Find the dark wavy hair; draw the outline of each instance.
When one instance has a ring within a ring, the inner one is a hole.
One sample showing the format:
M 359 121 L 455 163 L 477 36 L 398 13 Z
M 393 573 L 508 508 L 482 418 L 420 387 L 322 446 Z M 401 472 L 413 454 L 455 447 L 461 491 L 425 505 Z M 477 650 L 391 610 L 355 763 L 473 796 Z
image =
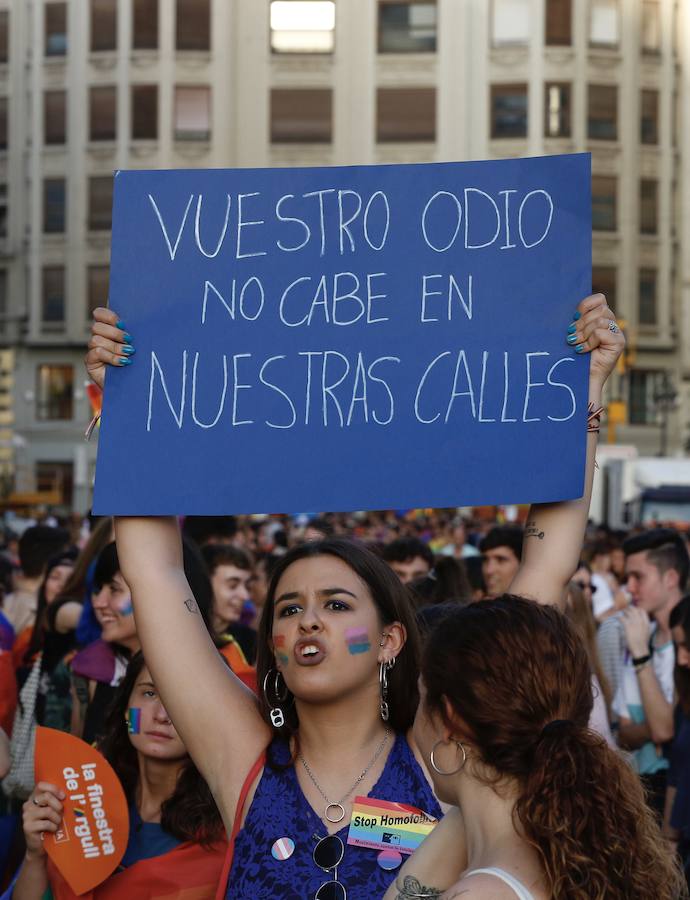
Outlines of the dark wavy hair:
M 395 732 L 404 733 L 411 727 L 418 702 L 417 682 L 419 654 L 419 636 L 409 593 L 389 566 L 360 542 L 347 538 L 332 538 L 326 540 L 307 542 L 296 547 L 280 558 L 272 573 L 258 633 L 257 664 L 257 684 L 261 687 L 268 672 L 276 666 L 270 643 L 273 625 L 275 595 L 278 583 L 284 572 L 295 562 L 302 559 L 330 556 L 342 560 L 367 585 L 384 626 L 398 620 L 405 627 L 407 638 L 394 667 L 389 674 L 389 725 Z M 277 732 L 287 738 L 295 734 L 298 724 L 295 707 L 289 701 L 283 705 L 286 722 Z M 260 690 L 260 708 L 265 719 L 270 725 L 270 708 L 262 690 Z
M 225 832 L 221 817 L 208 785 L 188 756 L 179 774 L 174 792 L 161 806 L 161 827 L 181 841 L 194 841 L 206 846 L 224 838 Z M 141 652 L 134 655 L 107 711 L 104 726 L 104 735 L 99 744 L 99 750 L 114 769 L 122 785 L 129 804 L 134 804 L 139 780 L 139 769 L 137 753 L 129 738 L 126 721 L 126 713 L 133 688 L 146 663 Z
M 683 629 L 685 645 L 690 649 L 690 595 L 686 595 L 674 608 L 671 613 L 669 623 L 672 629 L 679 626 Z M 676 663 L 674 673 L 674 677 L 679 704 L 686 716 L 690 716 L 690 671 Z
M 49 606 L 46 599 L 46 586 L 48 578 L 54 569 L 63 565 L 73 567 L 77 558 L 77 552 L 74 548 L 51 558 L 47 564 L 37 595 L 37 604 L 35 620 L 29 643 L 23 658 L 23 665 L 30 665 L 35 654 L 44 647 L 46 636 L 49 629 Z
M 444 702 L 445 697 L 468 732 L 468 742 L 482 765 L 476 776 L 494 786 L 507 777 L 517 783 L 519 796 L 513 812 L 516 829 L 535 848 L 541 859 L 550 893 L 559 900 L 670 900 L 685 896 L 683 878 L 647 804 L 639 776 L 587 725 L 593 703 L 588 655 L 582 641 L 560 611 L 516 596 L 505 595 L 450 612 L 432 633 L 426 646 L 422 669 L 429 709 L 439 714 L 449 727 L 458 728 L 458 722 L 448 722 Z

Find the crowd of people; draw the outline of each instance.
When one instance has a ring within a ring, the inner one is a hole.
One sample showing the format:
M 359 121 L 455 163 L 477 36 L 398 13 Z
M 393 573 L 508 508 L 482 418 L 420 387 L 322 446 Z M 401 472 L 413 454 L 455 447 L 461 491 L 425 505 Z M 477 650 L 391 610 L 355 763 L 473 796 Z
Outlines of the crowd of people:
M 58 830 L 66 798 L 54 783 L 35 783 L 26 748 L 34 724 L 70 732 L 99 747 L 122 783 L 129 807 L 130 837 L 120 867 L 90 895 L 96 900 L 120 897 L 347 900 L 431 898 L 675 900 L 686 897 L 690 839 L 690 611 L 687 535 L 666 526 L 615 533 L 587 524 L 602 387 L 622 348 L 622 338 L 601 294 L 582 302 L 571 327 L 591 356 L 586 488 L 581 500 L 532 506 L 520 521 L 498 522 L 481 510 L 409 510 L 292 516 L 93 519 L 78 538 L 57 524 L 37 524 L 8 539 L 0 567 L 4 590 L 0 616 L 0 772 L 4 807 L 0 827 L 0 869 L 7 898 L 73 898 L 70 888 L 45 853 L 42 835 Z M 404 805 L 434 827 L 412 855 L 397 852 L 395 825 L 388 849 L 352 845 L 356 798 Z M 98 310 L 87 367 L 98 384 L 124 341 L 114 312 Z

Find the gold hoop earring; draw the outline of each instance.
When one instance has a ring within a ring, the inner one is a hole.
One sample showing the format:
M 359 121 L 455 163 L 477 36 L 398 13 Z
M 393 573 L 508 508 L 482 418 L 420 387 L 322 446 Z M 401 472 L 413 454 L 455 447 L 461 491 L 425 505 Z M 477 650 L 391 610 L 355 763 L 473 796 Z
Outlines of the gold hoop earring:
M 444 776 L 451 776 L 460 772 L 464 767 L 467 761 L 467 753 L 463 744 L 456 740 L 451 740 L 462 753 L 462 761 L 456 770 L 448 771 L 442 770 L 437 764 L 435 760 L 435 752 L 441 744 L 446 744 L 447 742 L 441 739 L 435 743 L 430 753 L 430 764 L 433 770 L 438 774 Z

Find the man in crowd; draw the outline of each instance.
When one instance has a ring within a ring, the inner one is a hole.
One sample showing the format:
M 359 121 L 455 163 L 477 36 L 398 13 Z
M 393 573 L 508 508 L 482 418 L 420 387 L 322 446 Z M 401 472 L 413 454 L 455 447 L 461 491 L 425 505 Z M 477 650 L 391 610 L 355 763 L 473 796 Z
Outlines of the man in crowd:
M 408 584 L 416 580 L 426 577 L 434 567 L 434 556 L 427 544 L 415 537 L 401 537 L 392 541 L 383 548 L 382 554 L 383 558 L 404 584 Z
M 662 813 L 668 763 L 660 747 L 673 737 L 673 675 L 675 656 L 669 620 L 672 611 L 682 598 L 687 582 L 689 566 L 688 552 L 682 537 L 672 529 L 654 529 L 629 538 L 624 544 L 627 585 L 633 604 L 620 614 L 601 623 L 599 644 L 606 673 L 615 689 L 613 712 L 618 717 L 620 746 L 634 752 L 636 766 L 650 794 L 650 802 L 658 812 Z
M 519 526 L 511 525 L 494 526 L 480 542 L 480 550 L 482 558 L 482 573 L 486 588 L 486 597 L 493 598 L 499 596 L 507 591 L 519 567 L 522 553 L 523 531 Z
M 224 643 L 236 643 L 241 649 L 247 661 L 253 664 L 256 654 L 256 634 L 251 628 L 241 622 L 245 605 L 250 598 L 249 587 L 253 576 L 252 561 L 247 553 L 240 548 L 224 544 L 206 544 L 201 551 L 210 579 L 213 595 L 213 603 L 211 621 L 214 633 Z

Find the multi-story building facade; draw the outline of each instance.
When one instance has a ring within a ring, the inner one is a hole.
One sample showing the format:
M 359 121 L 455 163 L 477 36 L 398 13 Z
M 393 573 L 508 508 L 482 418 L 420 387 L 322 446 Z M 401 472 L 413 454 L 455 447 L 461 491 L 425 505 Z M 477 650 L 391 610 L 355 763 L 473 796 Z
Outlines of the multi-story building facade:
M 60 486 L 66 502 L 83 511 L 88 505 L 96 446 L 82 441 L 90 413 L 81 365 L 91 309 L 107 302 L 112 172 L 122 168 L 329 165 L 476 159 L 586 151 L 593 153 L 593 286 L 606 291 L 629 333 L 627 365 L 612 388 L 617 440 L 637 444 L 642 453 L 681 453 L 690 438 L 690 0 L 284 0 L 0 0 L 0 343 L 14 350 L 14 459 L 20 488 Z

